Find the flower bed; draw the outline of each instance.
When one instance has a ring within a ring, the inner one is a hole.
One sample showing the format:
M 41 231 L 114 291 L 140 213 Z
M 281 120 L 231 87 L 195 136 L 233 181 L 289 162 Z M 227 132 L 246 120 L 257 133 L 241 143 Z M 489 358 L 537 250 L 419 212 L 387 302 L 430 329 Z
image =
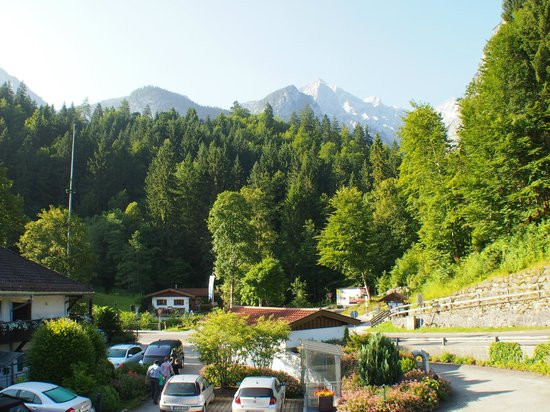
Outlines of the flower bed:
M 338 402 L 338 412 L 390 412 L 433 411 L 439 404 L 440 400 L 445 399 L 450 393 L 449 383 L 433 374 L 428 374 L 415 368 L 405 374 L 401 382 L 391 386 L 361 386 L 358 379 L 353 376 L 344 380 L 342 396 Z

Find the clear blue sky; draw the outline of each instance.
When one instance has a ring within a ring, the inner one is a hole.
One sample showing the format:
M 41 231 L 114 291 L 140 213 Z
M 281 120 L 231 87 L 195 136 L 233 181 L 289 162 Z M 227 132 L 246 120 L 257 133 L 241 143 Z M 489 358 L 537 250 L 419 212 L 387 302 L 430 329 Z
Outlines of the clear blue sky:
M 485 44 L 500 20 L 501 0 L 281 0 L 111 1 L 102 0 L 78 1 L 61 0 L 9 1 L 1 0 L 2 18 L 0 26 L 0 67 L 22 80 L 49 103 L 59 106 L 64 102 L 79 104 L 86 98 L 92 103 L 106 98 L 124 96 L 140 86 L 155 85 L 186 95 L 201 104 L 229 107 L 234 100 L 245 101 L 259 99 L 279 88 L 292 84 L 301 87 L 319 77 L 360 97 L 378 96 L 387 104 L 406 107 L 411 99 L 436 105 L 451 97 L 460 97 L 476 70 Z

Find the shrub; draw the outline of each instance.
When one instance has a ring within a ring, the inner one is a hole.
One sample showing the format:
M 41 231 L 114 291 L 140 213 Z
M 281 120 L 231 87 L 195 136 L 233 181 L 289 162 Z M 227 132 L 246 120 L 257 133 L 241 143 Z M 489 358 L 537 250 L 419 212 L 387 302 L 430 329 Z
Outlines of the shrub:
M 402 373 L 405 373 L 417 368 L 417 366 L 418 366 L 416 361 L 408 357 L 401 357 L 399 361 Z
M 86 324 L 88 325 L 83 325 L 83 329 L 88 336 L 92 345 L 93 349 L 94 357 L 94 363 L 100 360 L 106 358 L 106 347 L 105 343 L 104 338 L 97 328 L 90 324 Z
M 348 353 L 357 352 L 361 349 L 361 347 L 367 344 L 371 338 L 372 335 L 368 333 L 364 334 L 350 333 L 346 346 L 344 347 L 344 351 Z
M 440 361 L 443 363 L 455 363 L 455 355 L 451 353 L 447 352 L 444 352 L 440 357 Z
M 504 365 L 514 363 L 521 363 L 523 359 L 523 353 L 521 347 L 518 343 L 512 342 L 496 342 L 490 345 L 489 352 L 490 363 L 496 365 Z
M 94 371 L 95 378 L 96 384 L 100 384 L 105 385 L 110 384 L 112 379 L 113 379 L 115 370 L 113 365 L 105 358 L 99 360 L 95 366 Z
M 119 395 L 113 387 L 105 385 L 102 385 L 95 388 L 96 394 L 101 394 L 101 408 L 102 412 L 117 412 L 120 408 L 120 402 Z M 96 401 L 96 395 L 91 398 L 95 403 Z M 95 405 L 96 410 L 98 410 L 98 406 L 96 403 Z
M 413 369 L 403 374 L 403 381 L 419 381 L 423 380 L 426 376 L 426 372 L 420 369 Z
M 94 394 L 94 390 L 97 385 L 96 381 L 93 375 L 88 372 L 85 364 L 77 363 L 72 366 L 72 375 L 64 379 L 62 383 L 63 386 L 68 388 L 81 395 L 93 398 Z
M 341 368 L 343 376 L 350 376 L 357 373 L 358 363 L 358 355 L 356 351 L 352 353 L 347 353 L 341 357 Z
M 110 307 L 106 306 L 94 306 L 93 309 L 94 322 L 96 326 L 103 330 L 107 336 L 107 339 L 110 343 L 113 337 L 113 336 L 121 334 L 122 332 L 121 324 L 119 319 L 118 312 L 114 309 Z
M 537 363 L 546 363 L 550 364 L 550 343 L 546 344 L 540 344 L 535 346 L 533 361 Z
M 250 335 L 246 346 L 246 350 L 249 358 L 256 367 L 263 368 L 267 368 L 271 365 L 276 354 L 284 352 L 284 346 L 281 345 L 288 339 L 290 332 L 290 328 L 288 323 L 282 320 L 277 320 L 270 318 L 266 319 L 261 316 L 256 323 L 250 327 Z
M 379 385 L 392 384 L 398 381 L 402 375 L 399 360 L 399 352 L 396 346 L 392 343 L 390 339 L 379 333 L 369 339 L 368 343 L 362 346 L 359 353 L 358 367 L 359 375 L 365 385 Z
M 94 352 L 94 347 L 83 327 L 75 322 L 65 318 L 46 322 L 37 329 L 33 336 L 28 356 L 31 380 L 50 382 L 57 384 L 62 384 L 63 380 L 71 376 L 73 365 L 80 363 L 83 370 L 89 372 L 95 363 L 94 356 L 89 355 Z
M 126 331 L 128 330 L 132 330 L 136 328 L 138 324 L 135 313 L 130 311 L 120 311 L 119 313 L 119 317 L 122 330 Z
M 115 378 L 113 382 L 113 386 L 118 393 L 121 400 L 126 401 L 143 398 L 148 392 L 148 386 L 145 382 L 144 376 L 126 368 L 116 369 Z
M 145 330 L 149 328 L 150 325 L 153 321 L 153 315 L 149 312 L 144 312 L 140 314 L 139 323 L 139 327 L 141 330 Z

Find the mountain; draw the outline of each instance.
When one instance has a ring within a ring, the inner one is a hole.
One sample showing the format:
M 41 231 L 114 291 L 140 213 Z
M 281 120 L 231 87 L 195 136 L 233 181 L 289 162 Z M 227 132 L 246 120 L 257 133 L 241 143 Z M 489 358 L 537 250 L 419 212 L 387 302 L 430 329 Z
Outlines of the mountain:
M 445 102 L 435 108 L 435 109 L 441 116 L 444 124 L 447 129 L 449 139 L 453 144 L 457 144 L 458 138 L 457 131 L 461 124 L 459 108 L 458 101 L 456 98 L 451 98 Z
M 320 108 L 312 97 L 299 91 L 293 84 L 284 88 L 278 90 L 268 95 L 260 100 L 243 103 L 242 106 L 246 108 L 255 114 L 263 111 L 268 102 L 272 107 L 275 115 L 287 120 L 291 117 L 292 113 L 300 113 L 306 106 L 310 106 L 314 113 L 318 116 L 324 115 Z
M 19 88 L 21 81 L 15 77 L 6 72 L 4 69 L 0 68 L 0 85 L 9 82 L 11 86 L 15 93 Z M 46 102 L 39 96 L 34 92 L 27 87 L 27 92 L 30 98 L 39 106 L 46 105 Z
M 194 102 L 186 96 L 179 94 L 154 86 L 147 86 L 134 91 L 128 96 L 104 100 L 99 103 L 104 107 L 118 107 L 124 99 L 128 102 L 131 112 L 143 112 L 148 105 L 152 113 L 162 112 L 167 111 L 173 108 L 180 114 L 186 114 L 189 108 L 195 109 L 199 118 L 203 119 L 209 116 L 213 118 L 222 113 L 227 113 L 226 110 L 216 107 L 202 106 Z
M 322 80 L 318 80 L 298 90 L 295 86 L 289 86 L 271 93 L 261 100 L 244 103 L 243 106 L 247 108 L 253 113 L 258 113 L 264 110 L 266 102 L 272 106 L 275 114 L 288 121 L 293 112 L 299 113 L 307 104 L 311 107 L 315 114 L 319 116 L 327 115 L 330 119 L 335 118 L 342 124 L 353 127 L 357 124 L 366 125 L 372 134 L 378 133 L 385 142 L 390 143 L 397 138 L 396 133 L 402 122 L 402 117 L 405 113 L 403 109 L 385 105 L 381 103 L 380 99 L 372 97 L 363 100 L 339 88 L 329 85 Z

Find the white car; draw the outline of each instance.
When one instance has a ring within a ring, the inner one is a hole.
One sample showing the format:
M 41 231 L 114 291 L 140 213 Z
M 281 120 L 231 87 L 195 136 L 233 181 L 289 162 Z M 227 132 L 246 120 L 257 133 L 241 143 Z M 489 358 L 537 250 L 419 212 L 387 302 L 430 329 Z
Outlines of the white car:
M 232 412 L 241 412 L 245 411 L 264 412 L 276 411 L 279 412 L 283 410 L 285 398 L 285 384 L 280 382 L 276 377 L 247 377 L 241 383 L 234 397 L 232 404 Z
M 33 411 L 54 412 L 95 412 L 90 399 L 80 396 L 69 390 L 55 384 L 39 382 L 24 382 L 7 387 L 0 392 L 8 396 L 21 399 L 27 407 Z
M 175 375 L 168 379 L 162 391 L 159 403 L 160 411 L 200 411 L 205 412 L 207 407 L 215 398 L 213 385 L 208 382 L 202 376 L 186 374 L 187 375 Z
M 112 346 L 108 348 L 107 352 L 107 356 L 108 360 L 112 363 L 115 368 L 119 368 L 121 365 L 131 363 L 137 363 L 143 359 L 144 351 L 140 345 L 134 344 L 118 344 Z

